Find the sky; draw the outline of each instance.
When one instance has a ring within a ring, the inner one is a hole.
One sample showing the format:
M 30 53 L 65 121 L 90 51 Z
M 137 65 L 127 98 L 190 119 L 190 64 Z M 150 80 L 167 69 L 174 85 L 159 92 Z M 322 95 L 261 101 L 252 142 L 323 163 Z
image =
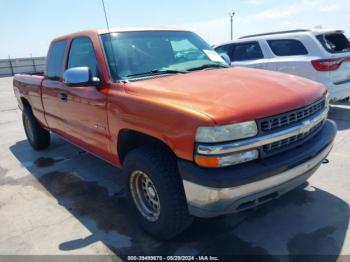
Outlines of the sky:
M 105 0 L 110 27 L 137 26 L 174 26 L 194 31 L 211 44 L 216 44 L 230 40 L 230 22 L 229 13 L 234 11 L 234 38 L 244 35 L 267 32 L 292 29 L 311 29 L 317 27 L 346 30 L 346 35 L 350 36 L 350 0 L 214 0 Z M 12 57 L 45 56 L 51 39 L 57 36 L 87 29 L 102 28 L 106 26 L 101 0 L 0 0 L 0 59 Z

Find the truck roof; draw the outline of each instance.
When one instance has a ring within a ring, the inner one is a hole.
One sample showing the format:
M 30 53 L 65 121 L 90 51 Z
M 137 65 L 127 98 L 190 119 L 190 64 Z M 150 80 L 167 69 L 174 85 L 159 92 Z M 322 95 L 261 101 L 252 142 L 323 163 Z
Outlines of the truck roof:
M 77 35 L 81 35 L 83 34 L 87 35 L 92 34 L 96 34 L 100 35 L 105 34 L 111 32 L 111 33 L 126 32 L 150 31 L 188 31 L 188 30 L 172 27 L 118 27 L 114 28 L 110 28 L 109 31 L 107 28 L 101 29 L 94 29 L 81 31 L 57 37 L 53 41 L 61 40 L 67 38 Z
M 116 32 L 127 32 L 146 31 L 188 31 L 186 30 L 173 27 L 123 27 L 119 28 L 115 28 L 105 29 L 92 30 L 99 34 L 105 34 L 111 32 L 115 33 Z

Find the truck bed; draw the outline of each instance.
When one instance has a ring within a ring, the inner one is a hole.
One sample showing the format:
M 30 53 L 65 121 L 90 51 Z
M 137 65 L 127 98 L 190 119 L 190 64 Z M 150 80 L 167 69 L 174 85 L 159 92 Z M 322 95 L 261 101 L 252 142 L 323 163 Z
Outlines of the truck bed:
M 42 89 L 41 89 L 44 78 L 43 73 L 36 73 L 31 75 L 29 74 L 16 74 L 13 81 L 14 92 L 17 99 L 19 107 L 23 110 L 24 106 L 31 105 L 31 108 L 35 116 L 42 124 L 46 123 L 41 95 Z

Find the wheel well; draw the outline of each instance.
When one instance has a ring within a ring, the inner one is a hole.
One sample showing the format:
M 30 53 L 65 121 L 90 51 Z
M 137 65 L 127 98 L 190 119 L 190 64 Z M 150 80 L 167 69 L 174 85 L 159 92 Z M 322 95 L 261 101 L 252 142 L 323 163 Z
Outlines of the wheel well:
M 30 104 L 26 98 L 22 97 L 21 96 L 21 100 L 23 107 L 27 107 L 31 109 L 31 108 Z
M 128 152 L 132 150 L 141 146 L 158 147 L 164 148 L 172 154 L 174 155 L 174 154 L 170 148 L 162 141 L 158 139 L 140 132 L 132 130 L 121 130 L 118 137 L 118 143 L 117 150 L 118 148 L 118 153 L 121 164 L 123 164 L 125 158 Z

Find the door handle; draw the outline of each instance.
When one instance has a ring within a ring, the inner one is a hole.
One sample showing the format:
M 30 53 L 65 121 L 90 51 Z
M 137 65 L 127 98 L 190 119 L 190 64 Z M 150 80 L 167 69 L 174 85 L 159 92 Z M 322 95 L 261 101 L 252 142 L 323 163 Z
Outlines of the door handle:
M 58 96 L 60 99 L 60 100 L 64 101 L 68 101 L 68 95 L 66 93 L 60 92 L 58 95 Z

